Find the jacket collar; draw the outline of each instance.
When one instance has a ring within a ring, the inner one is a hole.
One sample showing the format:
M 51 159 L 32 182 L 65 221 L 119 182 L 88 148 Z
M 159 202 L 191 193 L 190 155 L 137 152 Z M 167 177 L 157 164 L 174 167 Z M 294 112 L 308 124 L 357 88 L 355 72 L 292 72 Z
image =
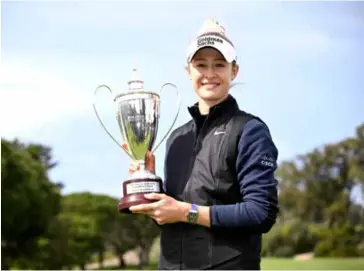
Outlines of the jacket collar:
M 232 95 L 229 94 L 226 99 L 217 104 L 209 109 L 209 114 L 207 115 L 211 115 L 213 111 L 215 116 L 215 114 L 218 116 L 223 115 L 232 111 L 236 111 L 238 109 L 238 105 L 235 99 Z M 201 116 L 198 106 L 198 103 L 196 103 L 189 107 L 188 108 L 189 112 L 191 116 L 195 119 Z

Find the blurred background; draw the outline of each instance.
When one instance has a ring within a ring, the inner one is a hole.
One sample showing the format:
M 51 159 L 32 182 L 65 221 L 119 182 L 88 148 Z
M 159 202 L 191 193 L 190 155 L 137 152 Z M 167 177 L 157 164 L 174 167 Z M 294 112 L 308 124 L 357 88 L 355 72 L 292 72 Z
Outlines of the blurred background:
M 166 81 L 177 85 L 182 98 L 182 105 L 175 128 L 191 119 L 186 108 L 197 100 L 185 71 L 187 46 L 207 18 L 216 17 L 227 30 L 227 34 L 237 47 L 240 72 L 237 81 L 244 84 L 231 90 L 242 109 L 260 117 L 268 124 L 279 151 L 280 215 L 275 227 L 264 236 L 262 269 L 364 269 L 364 14 L 364 4 L 359 2 L 169 1 L 1 1 L 1 70 L 0 74 L 1 128 L 1 269 L 156 269 L 159 253 L 158 228 L 143 216 L 128 216 L 117 213 L 117 204 L 120 198 L 122 181 L 127 177 L 130 160 L 107 135 L 98 122 L 92 108 L 94 89 L 101 84 L 109 85 L 116 94 L 127 90 L 127 82 L 136 66 L 148 90 L 158 91 Z M 177 110 L 176 95 L 172 87 L 161 94 L 161 115 L 158 141 L 167 131 Z M 99 112 L 111 133 L 121 142 L 121 135 L 115 119 L 115 109 L 110 94 L 105 91 L 96 98 Z M 164 141 L 156 152 L 157 174 L 163 178 Z

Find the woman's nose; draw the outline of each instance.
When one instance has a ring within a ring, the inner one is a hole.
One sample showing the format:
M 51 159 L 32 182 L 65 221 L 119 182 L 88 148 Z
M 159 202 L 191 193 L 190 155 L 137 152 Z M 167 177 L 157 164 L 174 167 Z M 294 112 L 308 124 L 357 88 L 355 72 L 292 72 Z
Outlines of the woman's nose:
M 207 78 L 211 78 L 215 76 L 215 72 L 213 68 L 214 67 L 208 67 L 206 70 L 205 75 Z

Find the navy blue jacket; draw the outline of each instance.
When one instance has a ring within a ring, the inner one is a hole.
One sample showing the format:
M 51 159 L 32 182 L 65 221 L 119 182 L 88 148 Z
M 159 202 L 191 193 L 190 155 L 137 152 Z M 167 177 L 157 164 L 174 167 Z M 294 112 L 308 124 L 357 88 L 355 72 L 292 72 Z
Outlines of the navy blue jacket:
M 274 177 L 274 173 L 277 167 L 277 159 L 278 153 L 266 124 L 258 118 L 241 111 L 233 97 L 229 96 L 226 100 L 211 108 L 208 116 L 201 116 L 196 105 L 189 108 L 192 120 L 173 131 L 167 142 L 165 162 L 165 193 L 178 200 L 204 206 L 210 206 L 211 228 L 181 222 L 161 225 L 161 251 L 159 269 L 246 269 L 260 269 L 260 261 L 262 234 L 268 232 L 274 224 L 278 212 L 277 181 Z
M 267 231 L 274 225 L 277 212 L 277 184 L 274 174 L 277 167 L 278 151 L 272 139 L 267 126 L 260 121 L 253 119 L 246 124 L 238 144 L 238 154 L 236 164 L 237 180 L 239 184 L 241 194 L 242 202 L 228 205 L 215 205 L 211 206 L 210 213 L 211 223 L 212 227 L 261 227 Z

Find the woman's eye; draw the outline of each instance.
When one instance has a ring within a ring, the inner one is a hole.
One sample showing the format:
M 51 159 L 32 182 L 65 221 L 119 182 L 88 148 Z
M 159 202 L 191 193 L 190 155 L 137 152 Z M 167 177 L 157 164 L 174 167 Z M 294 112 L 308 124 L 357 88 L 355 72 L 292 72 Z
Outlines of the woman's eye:
M 196 65 L 198 66 L 196 67 L 204 68 L 202 67 L 206 67 L 206 65 L 201 63 Z
M 221 63 L 217 63 L 219 64 L 216 64 L 216 67 L 222 68 L 220 67 L 225 67 L 225 64 Z

